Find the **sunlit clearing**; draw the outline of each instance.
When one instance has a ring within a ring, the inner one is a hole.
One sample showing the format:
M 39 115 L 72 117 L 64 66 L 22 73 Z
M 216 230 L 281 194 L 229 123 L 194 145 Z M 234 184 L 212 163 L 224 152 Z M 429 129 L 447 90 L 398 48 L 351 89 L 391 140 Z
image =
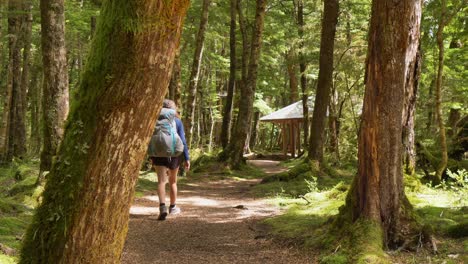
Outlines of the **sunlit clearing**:
M 133 215 L 152 215 L 157 214 L 159 213 L 159 209 L 156 207 L 148 207 L 132 206 L 130 209 L 130 214 Z

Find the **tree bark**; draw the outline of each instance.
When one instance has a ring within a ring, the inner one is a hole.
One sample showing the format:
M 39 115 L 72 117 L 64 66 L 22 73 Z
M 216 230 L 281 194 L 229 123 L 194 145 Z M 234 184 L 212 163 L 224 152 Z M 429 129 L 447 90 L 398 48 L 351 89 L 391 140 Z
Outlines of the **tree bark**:
M 24 1 L 22 4 L 23 15 L 22 30 L 23 58 L 22 58 L 21 87 L 21 108 L 18 112 L 21 116 L 22 123 L 21 121 L 22 126 L 18 131 L 21 138 L 21 143 L 24 147 L 24 152 L 26 152 L 26 114 L 28 106 L 27 93 L 28 95 L 30 84 L 31 48 L 32 44 L 32 36 L 33 16 L 32 11 L 33 5 L 32 1 Z
M 41 133 L 40 129 L 41 125 L 40 119 L 41 113 L 41 96 L 42 84 L 43 78 L 42 69 L 39 65 L 39 59 L 35 59 L 34 67 L 32 68 L 30 92 L 28 94 L 29 99 L 30 103 L 31 123 L 30 137 L 29 144 L 29 152 L 32 156 L 36 157 L 40 154 L 41 140 Z M 38 55 L 34 57 L 39 57 Z
M 189 4 L 188 0 L 130 2 L 126 0 L 104 1 L 90 54 L 65 131 L 64 138 L 50 172 L 43 196 L 43 202 L 37 209 L 33 222 L 27 231 L 21 253 L 21 263 L 119 263 L 128 227 L 129 212 L 140 167 L 170 79 L 170 71 L 180 38 L 182 22 Z
M 300 64 L 299 62 L 300 70 L 300 81 L 302 96 L 303 114 L 303 118 L 304 148 L 307 148 L 308 141 L 309 137 L 309 114 L 308 101 L 307 82 L 306 73 L 307 65 L 305 60 L 304 51 L 304 29 L 305 25 L 304 20 L 304 5 L 303 0 L 298 0 L 297 6 L 298 10 L 298 32 L 300 40 L 299 45 L 299 56 Z
M 365 95 L 359 137 L 358 160 L 358 174 L 348 195 L 347 204 L 351 209 L 353 222 L 359 219 L 367 219 L 377 223 L 382 227 L 385 243 L 388 248 L 393 248 L 401 246 L 405 230 L 401 225 L 403 217 L 410 217 L 405 209 L 405 201 L 402 170 L 402 131 L 410 113 L 407 109 L 412 99 L 412 89 L 417 88 L 413 83 L 417 81 L 418 69 L 418 49 L 420 36 L 421 0 L 405 0 L 397 3 L 387 0 L 385 1 L 373 1 L 369 35 L 369 43 L 367 59 L 365 83 Z
M 26 138 L 23 109 L 23 102 L 24 98 L 22 94 L 21 79 L 21 66 L 22 61 L 21 57 L 22 41 L 22 34 L 21 32 L 23 19 L 21 10 L 23 10 L 22 4 L 18 1 L 10 0 L 8 4 L 8 24 L 9 46 L 8 86 L 11 93 L 9 108 L 5 109 L 5 111 L 9 111 L 8 118 L 7 133 L 8 141 L 6 155 L 6 162 L 10 162 L 13 157 L 17 157 L 21 158 L 26 152 Z
M 252 36 L 249 63 L 246 82 L 242 84 L 239 106 L 239 111 L 235 129 L 235 131 L 231 146 L 230 157 L 230 165 L 234 168 L 239 168 L 244 161 L 243 156 L 246 141 L 249 133 L 253 112 L 253 106 L 256 87 L 258 65 L 260 56 L 265 14 L 266 8 L 266 0 L 257 0 L 256 5 L 255 25 Z
M 297 72 L 297 67 L 295 57 L 296 56 L 294 51 L 292 48 L 287 52 L 286 57 L 287 70 L 289 79 L 290 97 L 290 103 L 294 103 L 297 102 L 298 98 L 298 82 L 296 74 Z
M 185 109 L 184 109 L 186 137 L 188 147 L 190 148 L 192 142 L 193 129 L 195 122 L 195 108 L 196 98 L 202 58 L 204 46 L 205 33 L 207 26 L 208 22 L 209 8 L 211 0 L 203 0 L 203 4 L 199 28 L 197 35 L 195 46 L 195 52 L 188 84 L 187 91 L 188 95 Z
M 172 68 L 171 78 L 169 86 L 169 98 L 175 102 L 176 106 L 180 107 L 181 105 L 181 74 L 180 55 L 180 48 L 175 55 L 173 70 Z
M 412 63 L 414 64 L 414 74 L 408 75 L 406 80 L 405 91 L 405 96 L 403 120 L 403 134 L 404 156 L 405 172 L 410 175 L 412 175 L 415 173 L 416 163 L 416 153 L 415 130 L 414 132 L 415 124 L 415 117 L 417 94 L 419 86 L 419 80 L 421 69 L 421 58 L 420 47 L 418 47 L 418 51 Z
M 42 91 L 42 115 L 43 123 L 42 127 L 43 139 L 40 168 L 41 171 L 50 171 L 52 164 L 52 159 L 56 155 L 58 147 L 63 137 L 64 125 L 69 109 L 69 79 L 66 55 L 65 36 L 64 0 L 40 0 L 41 18 L 41 36 L 42 54 L 43 70 L 44 77 Z
M 226 148 L 229 142 L 231 136 L 232 112 L 236 79 L 236 69 L 237 65 L 236 48 L 236 21 L 238 0 L 231 0 L 230 3 L 230 42 L 230 67 L 229 80 L 226 99 L 223 111 L 223 118 L 221 132 L 221 144 L 223 149 L 227 149 Z
M 330 100 L 330 92 L 332 84 L 333 72 L 333 64 L 334 42 L 339 12 L 339 0 L 330 0 L 328 1 L 324 1 L 324 14 L 322 22 L 322 29 L 320 50 L 319 69 L 318 83 L 314 106 L 313 115 L 311 125 L 311 133 L 309 149 L 309 159 L 314 160 L 322 161 L 323 158 L 324 132 L 326 124 L 327 110 Z
M 255 148 L 257 140 L 258 134 L 259 124 L 260 112 L 258 111 L 257 110 L 254 114 L 254 118 L 250 134 L 249 144 L 249 148 L 253 150 Z

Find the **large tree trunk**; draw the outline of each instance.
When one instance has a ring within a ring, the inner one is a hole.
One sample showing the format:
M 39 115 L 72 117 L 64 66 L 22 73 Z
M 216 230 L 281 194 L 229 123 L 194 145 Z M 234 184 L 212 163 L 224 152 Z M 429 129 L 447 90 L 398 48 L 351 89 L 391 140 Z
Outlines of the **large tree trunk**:
M 410 175 L 412 175 L 415 173 L 416 163 L 416 153 L 415 130 L 414 132 L 415 124 L 415 115 L 417 95 L 418 90 L 419 86 L 419 80 L 421 69 L 421 61 L 420 46 L 413 63 L 414 65 L 414 74 L 407 76 L 405 88 L 405 100 L 404 104 L 403 127 L 403 136 L 404 156 L 405 172 Z
M 223 111 L 223 118 L 221 132 L 221 144 L 224 150 L 227 146 L 231 137 L 232 111 L 235 85 L 236 81 L 236 69 L 237 65 L 236 60 L 237 60 L 236 53 L 236 24 L 237 6 L 238 0 L 230 0 L 230 18 L 231 16 L 230 25 L 230 67 L 229 80 L 226 99 Z
M 247 78 L 241 87 L 241 91 L 238 116 L 231 146 L 230 157 L 230 165 L 234 168 L 239 168 L 244 161 L 243 156 L 245 146 L 251 125 L 253 110 L 254 97 L 256 88 L 257 74 L 259 59 L 260 56 L 266 6 L 266 0 L 257 0 L 256 9 L 255 22 L 251 41 L 251 45 Z
M 184 110 L 185 126 L 186 134 L 185 134 L 188 146 L 190 149 L 193 135 L 193 128 L 195 124 L 195 108 L 197 91 L 200 73 L 201 63 L 203 53 L 204 45 L 205 33 L 207 26 L 208 22 L 209 8 L 211 0 L 203 0 L 203 4 L 199 28 L 197 35 L 195 46 L 195 51 L 188 85 L 187 90 L 188 95 L 186 105 Z
M 42 126 L 43 140 L 43 146 L 41 156 L 40 171 L 50 171 L 52 163 L 52 158 L 56 155 L 58 147 L 63 137 L 64 123 L 69 111 L 69 85 L 67 61 L 66 57 L 65 34 L 64 0 L 40 0 L 41 18 L 41 32 L 42 57 L 44 76 L 43 84 L 42 109 L 42 116 L 43 122 Z
M 304 51 L 304 29 L 305 25 L 304 20 L 304 5 L 303 0 L 298 0 L 297 6 L 298 12 L 298 32 L 300 40 L 299 47 L 299 56 L 300 64 L 299 62 L 300 70 L 300 81 L 302 96 L 303 114 L 303 118 L 304 148 L 306 148 L 308 143 L 309 135 L 309 116 L 308 99 L 307 84 L 306 71 L 307 65 L 305 60 Z
M 333 64 L 334 42 L 339 12 L 339 0 L 330 0 L 328 1 L 324 1 L 324 13 L 322 23 L 322 28 L 320 49 L 319 70 L 318 83 L 311 126 L 311 133 L 309 149 L 309 159 L 321 161 L 323 157 L 324 133 L 327 115 L 327 110 L 330 100 L 330 92 L 332 84 L 333 72 Z
M 408 111 L 416 86 L 418 71 L 418 50 L 420 34 L 421 6 L 421 0 L 408 0 L 400 1 L 396 6 L 394 1 L 373 1 L 370 27 L 365 84 L 366 89 L 359 137 L 358 162 L 358 174 L 348 195 L 347 206 L 351 206 L 352 220 L 365 219 L 375 222 L 377 226 L 382 228 L 383 238 L 387 247 L 394 248 L 402 245 L 407 228 L 402 225 L 403 217 L 408 217 L 404 193 L 402 169 L 402 156 L 403 149 L 402 138 L 403 126 L 407 121 L 410 114 Z
M 20 263 L 119 263 L 128 227 L 129 211 L 140 166 L 145 154 L 151 133 L 169 83 L 170 71 L 179 42 L 183 18 L 189 4 L 189 0 L 155 1 L 145 0 L 131 4 L 126 0 L 104 1 L 87 65 L 67 123 L 63 140 L 52 168 L 43 195 L 43 201 L 37 210 L 32 224 L 28 229 L 22 249 Z

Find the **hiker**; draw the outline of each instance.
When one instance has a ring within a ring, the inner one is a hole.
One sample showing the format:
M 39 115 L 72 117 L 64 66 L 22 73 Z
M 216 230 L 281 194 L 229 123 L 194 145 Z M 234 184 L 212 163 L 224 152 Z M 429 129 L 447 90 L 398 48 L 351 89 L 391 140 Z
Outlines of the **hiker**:
M 186 142 L 182 121 L 178 117 L 176 104 L 171 100 L 165 99 L 163 102 L 163 107 L 160 114 L 153 133 L 148 151 L 154 169 L 157 174 L 158 178 L 159 215 L 157 220 L 165 220 L 168 214 L 178 214 L 182 211 L 176 206 L 177 194 L 177 177 L 178 171 L 183 159 L 185 159 L 185 170 L 190 170 L 190 162 L 188 148 Z M 170 187 L 170 205 L 168 210 L 166 204 L 165 187 L 168 180 Z

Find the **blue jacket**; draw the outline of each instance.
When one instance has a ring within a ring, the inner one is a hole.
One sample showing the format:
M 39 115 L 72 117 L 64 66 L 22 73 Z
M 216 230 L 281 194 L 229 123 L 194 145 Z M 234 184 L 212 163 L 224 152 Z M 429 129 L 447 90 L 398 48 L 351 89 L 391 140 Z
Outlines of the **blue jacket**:
M 184 128 L 182 121 L 178 118 L 175 118 L 175 120 L 177 132 L 183 143 L 184 147 L 184 149 L 183 154 L 186 161 L 189 161 L 190 159 L 187 145 L 185 137 Z

